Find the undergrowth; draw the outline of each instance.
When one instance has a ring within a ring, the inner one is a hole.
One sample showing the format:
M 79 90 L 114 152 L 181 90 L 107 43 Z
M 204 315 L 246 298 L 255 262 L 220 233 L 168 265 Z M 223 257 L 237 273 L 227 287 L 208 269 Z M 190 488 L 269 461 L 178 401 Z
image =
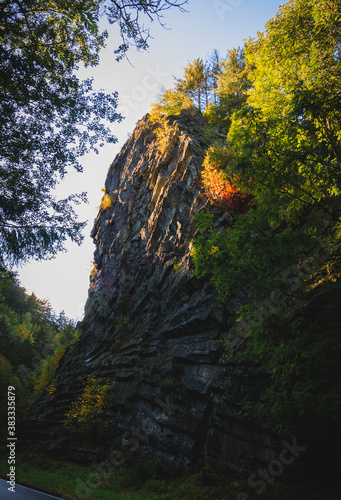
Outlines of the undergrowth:
M 18 483 L 56 495 L 63 495 L 63 498 L 71 500 L 115 500 L 119 499 L 142 500 L 151 500 L 155 499 L 166 500 L 223 500 L 250 499 L 254 497 L 256 491 L 247 485 L 247 479 L 238 477 L 234 473 L 228 474 L 218 473 L 215 469 L 207 467 L 199 471 L 182 472 L 170 467 L 159 461 L 140 459 L 114 467 L 94 463 L 90 466 L 83 466 L 72 463 L 59 461 L 38 453 L 33 453 L 29 451 L 21 451 L 17 457 L 16 478 Z M 268 485 L 267 491 L 262 494 L 262 500 L 300 500 L 316 497 L 295 491 L 289 491 L 282 487 Z M 8 471 L 7 459 L 3 456 L 0 460 L 0 476 L 5 478 Z

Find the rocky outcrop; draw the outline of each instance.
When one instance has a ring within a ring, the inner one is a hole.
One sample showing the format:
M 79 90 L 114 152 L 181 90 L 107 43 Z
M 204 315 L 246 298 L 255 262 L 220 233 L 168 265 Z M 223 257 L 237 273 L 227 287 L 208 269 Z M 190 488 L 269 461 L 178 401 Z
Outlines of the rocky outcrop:
M 192 241 L 197 231 L 193 216 L 208 203 L 199 184 L 204 145 L 201 141 L 203 121 L 200 113 L 183 113 L 178 117 L 170 117 L 171 131 L 164 152 L 160 152 L 148 115 L 138 122 L 136 129 L 110 167 L 105 186 L 106 195 L 94 225 L 92 235 L 96 245 L 95 259 L 80 340 L 62 359 L 55 381 L 56 391 L 52 399 L 48 393 L 39 401 L 28 428 L 44 437 L 48 435 L 54 444 L 61 438 L 60 448 L 66 457 L 88 460 L 98 456 L 107 457 L 114 452 L 120 459 L 126 454 L 135 452 L 181 464 L 204 464 L 211 456 L 221 458 L 231 469 L 246 473 L 276 459 L 283 445 L 258 423 L 246 420 L 240 413 L 238 403 L 246 394 L 256 394 L 266 381 L 264 376 L 254 368 L 236 363 L 234 353 L 238 338 L 237 330 L 233 333 L 235 303 L 231 299 L 223 304 L 218 299 L 210 281 L 196 279 L 191 256 Z M 82 381 L 90 373 L 115 381 L 115 405 L 110 414 L 110 426 L 101 433 L 102 438 L 92 444 L 71 441 L 66 438 L 63 423 L 65 413 L 82 389 Z M 231 337 L 230 348 L 225 349 L 219 339 Z

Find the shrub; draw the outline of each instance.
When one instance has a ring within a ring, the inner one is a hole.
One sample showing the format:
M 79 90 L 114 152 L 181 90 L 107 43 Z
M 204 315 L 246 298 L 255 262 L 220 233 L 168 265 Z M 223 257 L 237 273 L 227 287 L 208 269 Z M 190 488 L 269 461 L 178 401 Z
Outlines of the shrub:
M 183 109 L 189 109 L 193 107 L 192 100 L 182 92 L 178 91 L 166 90 L 156 103 L 151 105 L 151 110 L 149 116 L 150 122 L 154 125 L 156 125 L 155 132 L 157 145 L 160 152 L 163 153 L 168 149 L 172 142 L 173 137 L 172 133 L 174 129 L 167 119 L 168 116 L 180 114 Z
M 53 378 L 60 361 L 66 350 L 66 346 L 61 345 L 55 354 L 45 359 L 43 363 L 41 371 L 38 376 L 34 380 L 34 394 L 37 398 L 41 394 L 51 381 Z
M 302 292 L 302 305 L 295 310 L 294 306 L 297 301 L 288 299 L 271 310 L 260 308 L 249 316 L 245 312 L 245 319 L 248 319 L 247 332 L 252 334 L 245 349 L 238 354 L 240 361 L 246 361 L 258 366 L 271 377 L 271 383 L 256 400 L 247 397 L 241 404 L 245 414 L 252 418 L 260 418 L 264 424 L 281 433 L 285 433 L 294 437 L 298 435 L 310 439 L 318 434 L 320 438 L 324 436 L 334 428 L 338 430 L 341 411 L 341 377 L 339 368 L 341 357 L 341 343 L 340 339 L 341 323 L 340 315 L 341 283 L 322 283 L 308 292 Z
M 110 416 L 110 410 L 114 407 L 115 403 L 113 397 L 113 390 L 115 383 L 108 379 L 103 377 L 97 377 L 91 373 L 85 380 L 85 385 L 84 390 L 80 396 L 73 402 L 70 408 L 65 414 L 64 425 L 76 426 L 82 429 L 89 430 L 100 421 L 102 426 L 107 427 L 107 422 L 106 417 Z
M 230 154 L 226 148 L 211 147 L 206 156 L 203 164 L 202 179 L 205 192 L 211 203 L 222 211 L 237 214 L 241 214 L 248 211 L 254 199 L 253 195 L 247 192 L 242 192 L 237 186 L 238 177 L 233 175 L 228 177 L 221 167 L 221 163 L 228 161 Z
M 105 210 L 112 208 L 114 200 L 113 199 L 110 195 L 106 194 L 105 193 L 101 201 L 100 208 L 100 209 Z

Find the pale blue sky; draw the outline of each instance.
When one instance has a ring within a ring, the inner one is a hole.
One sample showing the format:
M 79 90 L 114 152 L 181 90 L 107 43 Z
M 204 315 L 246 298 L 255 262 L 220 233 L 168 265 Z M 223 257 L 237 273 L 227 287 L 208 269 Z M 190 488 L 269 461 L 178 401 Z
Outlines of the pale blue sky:
M 59 254 L 55 259 L 49 261 L 31 262 L 19 269 L 20 284 L 30 293 L 34 292 L 40 299 L 48 299 L 57 314 L 63 309 L 67 316 L 74 319 L 81 319 L 86 301 L 94 248 L 92 241 L 89 235 L 102 197 L 101 189 L 104 185 L 108 168 L 140 118 L 149 111 L 150 103 L 154 102 L 161 86 L 168 88 L 173 87 L 173 76 L 182 77 L 183 69 L 190 60 L 199 57 L 206 58 L 215 48 L 219 50 L 221 56 L 225 56 L 228 50 L 243 44 L 245 40 L 264 30 L 265 23 L 274 16 L 279 6 L 284 3 L 272 0 L 190 0 L 186 8 L 188 12 L 183 14 L 176 10 L 166 10 L 164 20 L 168 29 L 164 29 L 155 21 L 151 26 L 152 41 L 148 52 L 138 53 L 133 48 L 129 54 L 130 63 L 126 60 L 116 63 L 113 51 L 117 46 L 118 37 L 115 27 L 111 25 L 108 47 L 102 54 L 100 65 L 82 72 L 86 76 L 93 76 L 95 88 L 119 92 L 121 111 L 126 117 L 122 124 L 113 124 L 113 131 L 119 140 L 117 144 L 104 146 L 98 155 L 90 154 L 82 159 L 83 173 L 70 172 L 57 190 L 61 197 L 71 193 L 84 191 L 88 192 L 89 204 L 76 208 L 81 220 L 87 220 L 88 224 L 85 230 L 85 240 L 81 248 L 74 244 L 68 245 L 68 252 Z

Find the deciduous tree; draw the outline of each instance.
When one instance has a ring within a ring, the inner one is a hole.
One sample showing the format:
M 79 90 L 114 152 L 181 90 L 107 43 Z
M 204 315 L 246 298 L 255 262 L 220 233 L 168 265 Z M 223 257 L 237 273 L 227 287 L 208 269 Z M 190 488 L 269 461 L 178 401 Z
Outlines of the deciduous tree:
M 91 66 L 98 64 L 100 50 L 105 44 L 107 33 L 99 31 L 99 19 L 106 16 L 110 23 L 117 23 L 124 41 L 116 51 L 118 59 L 124 56 L 132 43 L 140 49 L 148 46 L 149 31 L 141 25 L 141 14 L 150 19 L 160 19 L 164 10 L 174 6 L 181 7 L 186 1 L 151 0 L 146 1 L 70 0 L 3 0 L 0 5 L 0 250 L 0 263 L 22 262 L 30 258 L 50 258 L 63 249 L 67 237 L 80 244 L 84 223 L 77 221 L 74 205 L 86 199 L 84 193 L 80 195 L 73 194 L 62 200 L 54 199 L 53 189 L 71 167 L 81 170 L 79 157 L 105 143 L 117 141 L 107 125 L 122 118 L 116 111 L 118 95 L 114 93 L 94 92 L 91 80 L 81 81 L 76 72 L 80 64 Z
M 224 227 L 214 214 L 202 212 L 196 217 L 201 230 L 196 240 L 193 253 L 198 275 L 209 275 L 223 299 L 239 293 L 245 304 L 239 312 L 250 338 L 246 348 L 247 359 L 260 366 L 270 375 L 272 383 L 257 401 L 244 401 L 244 409 L 253 417 L 266 418 L 268 424 L 281 432 L 300 433 L 311 438 L 322 428 L 330 427 L 337 429 L 341 407 L 340 382 L 337 372 L 341 350 L 336 332 L 340 330 L 341 230 L 341 179 L 340 175 L 341 131 L 341 61 L 340 57 L 341 35 L 341 5 L 337 0 L 291 0 L 280 8 L 276 17 L 267 23 L 265 33 L 247 42 L 245 50 L 246 63 L 252 68 L 248 75 L 252 87 L 235 108 L 224 148 L 229 154 L 221 157 L 220 165 L 228 179 L 235 175 L 236 185 L 241 191 L 250 190 L 255 197 L 252 209 L 245 213 L 235 214 Z

